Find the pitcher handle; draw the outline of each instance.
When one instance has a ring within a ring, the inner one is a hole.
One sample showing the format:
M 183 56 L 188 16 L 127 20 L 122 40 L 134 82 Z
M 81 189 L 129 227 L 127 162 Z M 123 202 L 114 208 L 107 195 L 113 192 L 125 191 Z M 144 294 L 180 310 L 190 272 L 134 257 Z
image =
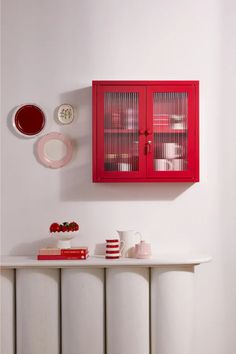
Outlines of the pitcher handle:
M 124 240 L 120 240 L 120 256 L 122 256 L 122 253 L 124 249 L 125 245 L 125 241 Z
M 172 161 L 171 163 L 168 159 L 167 162 L 168 170 L 172 170 L 173 168 L 173 166 Z
M 176 152 L 179 157 L 182 156 L 183 152 L 183 146 L 179 145 L 176 147 Z
M 140 232 L 135 232 L 135 235 L 139 235 L 139 243 L 142 239 L 142 236 Z

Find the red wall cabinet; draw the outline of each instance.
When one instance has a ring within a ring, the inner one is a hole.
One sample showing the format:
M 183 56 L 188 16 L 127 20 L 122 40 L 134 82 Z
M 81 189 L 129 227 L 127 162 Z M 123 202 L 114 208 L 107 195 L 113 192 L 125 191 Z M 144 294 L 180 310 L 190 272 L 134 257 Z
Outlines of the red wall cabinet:
M 199 131 L 198 126 L 199 104 L 199 81 L 93 81 L 93 182 L 199 182 Z

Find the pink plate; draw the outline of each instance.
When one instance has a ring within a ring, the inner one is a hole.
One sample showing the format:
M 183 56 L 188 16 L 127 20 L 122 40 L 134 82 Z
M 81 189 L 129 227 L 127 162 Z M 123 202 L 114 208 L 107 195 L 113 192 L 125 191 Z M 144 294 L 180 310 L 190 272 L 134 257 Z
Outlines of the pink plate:
M 61 133 L 53 132 L 44 136 L 38 141 L 37 148 L 37 154 L 39 159 L 41 163 L 48 167 L 55 168 L 53 169 L 59 168 L 64 166 L 71 160 L 73 151 L 72 144 L 70 140 Z

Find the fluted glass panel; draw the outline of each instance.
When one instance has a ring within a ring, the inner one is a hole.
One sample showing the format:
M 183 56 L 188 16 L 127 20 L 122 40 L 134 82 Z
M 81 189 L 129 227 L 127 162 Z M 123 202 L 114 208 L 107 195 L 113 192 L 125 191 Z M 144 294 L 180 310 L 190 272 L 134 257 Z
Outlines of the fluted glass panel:
M 183 171 L 187 170 L 188 152 L 188 94 L 184 92 L 161 92 L 153 94 L 153 121 L 154 143 L 154 157 L 153 166 L 155 171 Z
M 139 93 L 129 92 L 126 93 L 122 92 L 107 92 L 104 97 L 104 127 L 105 131 L 104 150 L 104 171 L 119 171 L 123 172 L 134 171 L 139 171 L 139 165 L 138 152 L 139 150 L 139 136 L 138 132 L 139 126 L 138 122 L 139 112 L 139 107 L 138 103 L 139 97 Z

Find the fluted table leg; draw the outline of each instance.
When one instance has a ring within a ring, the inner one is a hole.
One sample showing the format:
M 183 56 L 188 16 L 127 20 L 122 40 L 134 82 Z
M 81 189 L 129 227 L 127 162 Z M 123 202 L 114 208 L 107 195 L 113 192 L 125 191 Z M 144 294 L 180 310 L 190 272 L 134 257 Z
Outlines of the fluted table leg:
M 149 268 L 133 267 L 127 268 L 113 268 L 107 269 L 106 289 L 107 291 L 107 354 L 149 354 Z
M 193 282 L 194 268 L 191 266 L 168 266 L 166 267 L 162 267 L 152 268 L 151 273 L 151 339 L 152 354 L 191 354 L 193 350 L 192 345 L 193 313 Z
M 62 354 L 104 354 L 104 297 L 104 269 L 78 268 L 76 269 L 62 269 L 61 279 L 62 295 Z
M 60 329 L 59 320 L 60 315 L 59 306 L 59 269 L 38 269 L 32 268 L 30 269 L 18 269 L 16 272 L 16 292 L 17 322 L 17 354 L 59 354 L 60 348 L 59 327 Z
M 15 350 L 15 315 L 14 310 L 15 310 L 14 277 L 14 269 L 7 269 L 5 270 L 1 270 L 1 329 L 0 353 L 9 354 L 14 354 Z

